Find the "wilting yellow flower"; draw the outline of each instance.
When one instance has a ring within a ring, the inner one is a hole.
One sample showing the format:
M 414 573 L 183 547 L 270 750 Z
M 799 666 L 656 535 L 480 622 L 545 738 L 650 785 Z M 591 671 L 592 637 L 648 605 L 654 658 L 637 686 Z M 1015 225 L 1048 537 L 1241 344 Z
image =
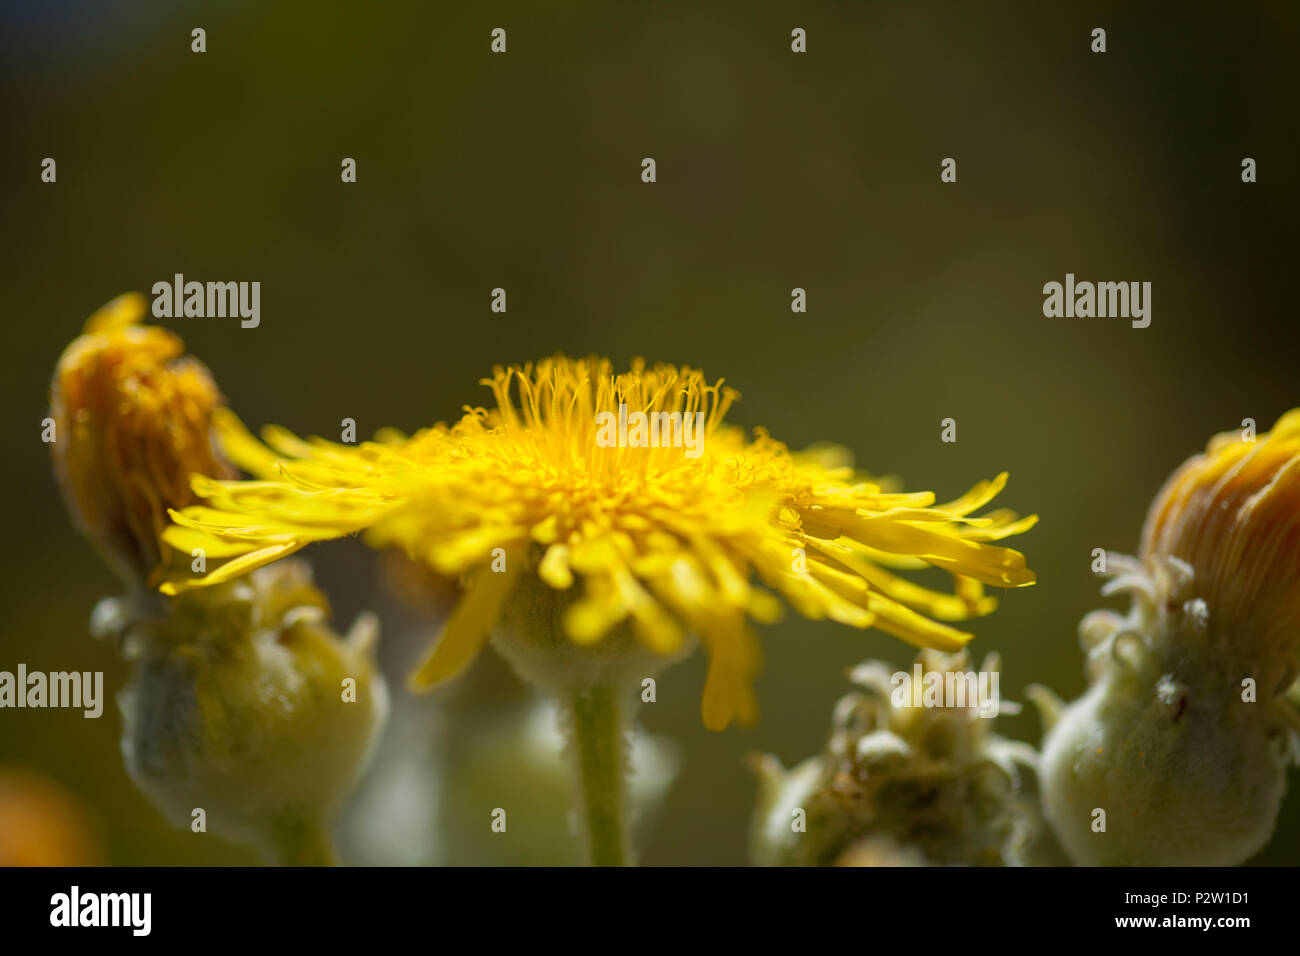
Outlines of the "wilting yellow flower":
M 1187 567 L 1191 579 L 1186 597 L 1204 600 L 1211 632 L 1229 640 L 1232 652 L 1276 665 L 1277 680 L 1266 688 L 1271 693 L 1280 693 L 1295 679 L 1300 663 L 1300 413 L 1299 409 L 1284 414 L 1269 432 L 1247 440 L 1240 431 L 1224 432 L 1210 440 L 1205 453 L 1191 458 L 1173 474 L 1153 503 L 1144 528 L 1141 557 L 1149 569 L 1174 559 Z
M 466 576 L 468 590 L 413 682 L 422 688 L 458 672 L 479 651 L 513 594 L 536 600 L 538 582 L 546 593 L 579 592 L 556 609 L 570 646 L 593 648 L 615 630 L 629 627 L 644 648 L 667 658 L 681 651 L 687 634 L 698 636 L 711 656 L 702 715 L 712 729 L 757 716 L 752 686 L 760 655 L 747 621 L 772 621 L 781 610 L 774 595 L 753 583 L 754 574 L 806 616 L 885 630 L 916 645 L 953 650 L 971 636 L 944 623 L 986 613 L 995 605 L 981 585 L 1022 586 L 1035 581 L 1019 552 L 990 543 L 1025 530 L 1036 521 L 1005 511 L 971 517 L 1003 488 L 1006 475 L 980 483 L 956 501 L 936 507 L 932 493 L 894 493 L 825 454 L 795 454 L 760 430 L 752 439 L 722 419 L 737 394 L 692 369 L 635 364 L 630 372 L 615 376 L 608 361 L 558 358 L 495 372 L 489 380 L 497 408 L 468 408 L 458 423 L 425 429 L 408 438 L 391 432 L 357 447 L 298 437 L 271 427 L 260 444 L 226 411 L 215 416 L 227 453 L 258 481 L 216 481 L 196 476 L 193 490 L 210 504 L 177 512 L 165 538 L 175 547 L 229 559 L 202 579 L 172 579 L 165 592 L 224 581 L 318 541 L 366 530 L 373 546 L 399 548 L 441 574 Z M 657 448 L 614 440 L 610 422 L 641 412 L 664 426 Z M 955 578 L 954 594 L 931 591 L 892 572 L 928 566 L 945 569 Z M 701 422 L 703 443 L 683 441 L 683 425 Z
M 222 400 L 205 366 L 192 358 L 182 358 L 185 346 L 177 336 L 161 328 L 138 324 L 145 314 L 146 299 L 136 293 L 118 297 L 89 318 L 82 333 L 61 355 L 52 381 L 50 403 L 56 431 L 51 446 L 57 475 L 71 513 L 114 569 L 128 581 L 156 586 L 169 556 L 160 536 L 168 523 L 167 508 L 185 506 L 197 500 L 189 487 L 193 473 L 233 477 L 233 472 L 215 452 L 209 438 L 212 413 Z

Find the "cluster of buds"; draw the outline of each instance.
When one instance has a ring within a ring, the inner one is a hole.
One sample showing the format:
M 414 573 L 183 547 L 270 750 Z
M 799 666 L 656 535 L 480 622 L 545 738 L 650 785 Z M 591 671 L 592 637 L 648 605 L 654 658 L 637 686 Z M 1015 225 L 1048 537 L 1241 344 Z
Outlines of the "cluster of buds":
M 312 863 L 332 860 L 326 827 L 365 763 L 387 713 L 387 692 L 374 660 L 376 621 L 365 614 L 345 640 L 330 628 L 328 603 L 302 562 L 286 561 L 212 589 L 168 598 L 154 590 L 166 576 L 208 556 L 178 551 L 162 539 L 170 510 L 194 504 L 193 480 L 235 476 L 212 436 L 212 419 L 222 400 L 211 376 L 170 331 L 142 325 L 144 297 L 128 294 L 97 312 L 59 360 L 51 389 L 54 467 L 74 520 L 126 584 L 127 596 L 102 600 L 92 619 L 92 633 L 113 637 L 134 666 L 133 678 L 118 698 L 124 725 L 122 745 L 128 773 L 173 823 L 256 846 L 277 863 Z
M 835 707 L 831 735 L 824 750 L 788 771 L 770 754 L 754 761 L 760 778 L 759 800 L 751 831 L 751 858 L 761 865 L 1019 865 L 1035 830 L 1033 805 L 1022 792 L 1020 768 L 1036 764 L 1032 747 L 996 735 L 990 709 L 972 693 L 956 701 L 944 698 L 943 687 L 971 688 L 967 653 L 949 655 L 926 649 L 919 655 L 913 672 L 936 694 L 920 692 L 909 673 L 894 674 L 879 661 L 860 664 L 849 676 L 862 690 L 844 696 Z M 996 655 L 987 656 L 980 673 L 996 674 L 1000 668 Z

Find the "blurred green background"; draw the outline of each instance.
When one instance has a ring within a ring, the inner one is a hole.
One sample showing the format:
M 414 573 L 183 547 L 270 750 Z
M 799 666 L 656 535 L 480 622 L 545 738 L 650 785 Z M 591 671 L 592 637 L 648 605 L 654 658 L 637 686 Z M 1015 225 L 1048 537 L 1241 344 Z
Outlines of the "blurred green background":
M 1073 698 L 1085 684 L 1074 624 L 1102 601 L 1089 567 L 1093 547 L 1134 551 L 1147 504 L 1169 472 L 1215 433 L 1253 417 L 1262 429 L 1299 401 L 1294 275 L 1297 213 L 1295 74 L 1300 12 L 1294 3 L 1138 9 L 1126 4 L 609 3 L 22 4 L 2 6 L 1 291 L 7 305 L 1 491 L 8 506 L 0 668 L 103 670 L 108 693 L 125 683 L 127 667 L 85 631 L 94 601 L 118 587 L 66 519 L 39 433 L 53 363 L 89 313 L 114 295 L 172 277 L 262 282 L 262 326 L 245 331 L 232 319 L 173 320 L 245 420 L 335 437 L 345 416 L 365 435 L 386 424 L 411 430 L 490 399 L 476 382 L 495 365 L 561 352 L 689 363 L 743 393 L 730 418 L 799 446 L 830 439 L 853 449 L 861 466 L 947 498 L 1006 468 L 1013 478 L 1000 503 L 1043 518 L 1019 543 L 1041 579 L 975 625 L 974 653 L 1002 652 L 1004 697 L 1040 681 Z M 347 844 L 360 862 L 570 861 L 561 812 L 531 801 L 539 787 L 491 728 L 524 706 L 524 690 L 490 653 L 456 688 L 403 705 L 380 760 L 387 791 L 350 814 Z M 699 723 L 703 655 L 666 671 L 643 724 L 677 742 L 682 772 L 640 840 L 648 864 L 741 864 L 754 789 L 743 755 L 766 749 L 792 764 L 822 746 L 847 667 L 868 656 L 906 664 L 911 650 L 887 636 L 791 618 L 765 630 L 758 728 L 710 734 Z M 171 830 L 125 777 L 118 748 L 119 718 L 111 702 L 98 722 L 71 711 L 0 711 L 0 766 L 39 769 L 88 806 L 108 860 L 117 864 L 250 863 L 255 857 L 212 836 Z M 353 541 L 307 551 L 344 624 L 371 606 L 385 621 L 384 664 L 394 687 L 435 626 L 397 603 L 373 555 Z M 1069 271 L 1083 279 L 1152 281 L 1152 326 L 1136 331 L 1120 319 L 1044 319 L 1041 286 Z M 1262 863 L 1300 863 L 1300 793 L 1291 793 Z M 517 806 L 517 845 L 489 833 L 489 810 Z M 1038 742 L 1039 722 L 1031 711 L 999 722 L 1005 734 Z M 508 54 L 489 54 L 489 31 L 508 30 Z M 958 183 L 940 184 L 941 158 L 957 158 Z M 1108 29 L 1108 53 L 1089 52 L 1092 27 Z M 490 289 L 507 289 L 509 312 L 489 312 Z M 809 53 L 790 53 L 790 30 L 807 29 Z M 808 314 L 790 313 L 792 287 L 807 289 Z M 1244 156 L 1259 161 L 1258 184 L 1239 181 Z M 357 159 L 358 183 L 340 183 L 341 158 Z M 58 183 L 40 183 L 40 161 L 57 159 Z M 658 183 L 639 181 L 644 156 L 657 159 Z M 207 53 L 190 53 L 191 28 L 207 30 Z M 958 442 L 942 444 L 939 421 L 956 418 Z M 500 758 L 503 773 L 471 772 L 474 764 Z

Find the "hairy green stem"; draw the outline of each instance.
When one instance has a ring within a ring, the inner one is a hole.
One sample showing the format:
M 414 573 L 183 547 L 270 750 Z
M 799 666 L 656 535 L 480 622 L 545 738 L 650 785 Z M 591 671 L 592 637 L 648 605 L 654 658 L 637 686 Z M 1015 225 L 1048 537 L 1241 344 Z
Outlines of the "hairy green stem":
M 338 862 L 327 830 L 319 821 L 303 816 L 283 816 L 272 825 L 264 850 L 270 864 L 285 866 L 337 866 Z
M 579 808 L 584 825 L 590 864 L 596 866 L 622 866 L 631 863 L 627 834 L 626 743 L 621 701 L 614 687 L 607 685 L 595 685 L 573 695 L 570 705 L 571 752 L 578 776 Z

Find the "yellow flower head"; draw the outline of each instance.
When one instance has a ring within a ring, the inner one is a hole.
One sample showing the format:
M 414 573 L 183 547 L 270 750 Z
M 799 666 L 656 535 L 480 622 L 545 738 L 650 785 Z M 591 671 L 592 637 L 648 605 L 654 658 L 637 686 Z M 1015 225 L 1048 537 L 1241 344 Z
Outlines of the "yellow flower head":
M 1182 582 L 1181 596 L 1204 601 L 1209 631 L 1259 661 L 1280 662 L 1291 680 L 1300 666 L 1300 412 L 1300 408 L 1281 416 L 1270 432 L 1248 438 L 1237 430 L 1212 437 L 1204 454 L 1192 457 L 1172 475 L 1151 506 L 1143 532 L 1142 559 L 1153 570 L 1171 563 L 1191 580 Z
M 165 592 L 226 580 L 317 541 L 367 530 L 369 544 L 402 549 L 440 574 L 465 576 L 468 589 L 412 683 L 423 688 L 459 671 L 480 649 L 513 594 L 568 593 L 557 622 L 572 646 L 593 648 L 617 628 L 629 628 L 643 647 L 666 658 L 681 650 L 687 634 L 697 636 L 711 656 L 702 714 L 711 729 L 757 717 L 752 686 L 760 656 L 747 621 L 776 619 L 781 602 L 754 582 L 755 575 L 803 614 L 865 628 L 874 625 L 916 645 L 953 651 L 971 635 L 942 623 L 988 613 L 994 604 L 981 585 L 1022 586 L 1035 581 L 1021 553 L 990 543 L 1028 529 L 1035 521 L 1004 511 L 971 517 L 1003 488 L 1006 475 L 979 484 L 957 501 L 935 507 L 932 493 L 893 493 L 825 454 L 795 454 L 760 430 L 751 438 L 722 419 L 737 394 L 692 369 L 635 362 L 630 372 L 615 375 L 608 360 L 554 358 L 525 366 L 498 370 L 485 383 L 494 393 L 496 408 L 469 408 L 455 425 L 436 425 L 409 437 L 387 432 L 370 444 L 341 445 L 267 428 L 261 445 L 226 411 L 215 417 L 228 454 L 258 480 L 221 482 L 196 476 L 193 490 L 210 503 L 178 512 L 166 539 L 178 548 L 205 547 L 209 556 L 231 559 L 203 578 L 168 582 Z M 928 565 L 947 570 L 955 579 L 954 594 L 934 592 L 893 573 Z
M 51 446 L 56 472 L 71 514 L 109 562 L 128 581 L 156 587 L 169 557 L 160 536 L 168 523 L 166 509 L 183 507 L 197 500 L 190 487 L 190 475 L 233 476 L 233 470 L 215 451 L 210 440 L 211 416 L 222 400 L 211 377 L 199 361 L 183 357 L 184 345 L 178 337 L 162 328 L 140 325 L 147 304 L 143 296 L 130 294 L 117 298 L 90 317 L 81 336 L 71 342 L 59 360 L 51 386 L 50 407 L 56 430 Z

